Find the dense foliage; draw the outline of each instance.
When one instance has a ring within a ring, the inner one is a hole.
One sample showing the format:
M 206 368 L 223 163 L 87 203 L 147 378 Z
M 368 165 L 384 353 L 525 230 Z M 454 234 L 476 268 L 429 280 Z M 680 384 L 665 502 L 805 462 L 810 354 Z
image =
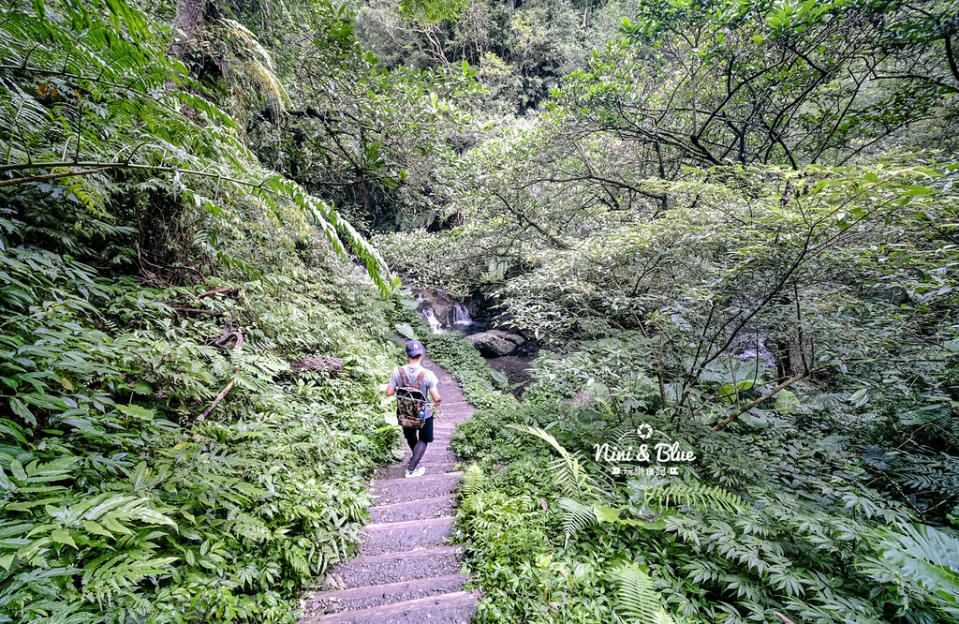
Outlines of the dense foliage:
M 520 407 L 507 401 L 477 413 L 456 435 L 455 449 L 479 463 L 465 486 L 457 525 L 471 547 L 472 570 L 488 598 L 481 606 L 480 621 L 611 621 L 636 601 L 656 610 L 663 606 L 680 622 L 770 620 L 778 610 L 796 621 L 940 621 L 956 615 L 954 561 L 942 548 L 953 548 L 954 539 L 940 529 L 916 527 L 906 505 L 891 504 L 881 491 L 863 486 L 863 463 L 848 439 L 820 432 L 839 428 L 851 405 L 837 398 L 829 404 L 781 402 L 734 432 L 713 432 L 707 424 L 684 421 L 677 425 L 652 414 L 659 400 L 656 384 L 639 353 L 642 335 L 579 344 L 576 353 L 541 358 L 534 369 L 535 381 Z M 656 476 L 619 477 L 610 472 L 611 464 L 595 461 L 594 444 L 623 440 L 642 423 L 654 426 L 659 439 L 677 439 L 698 458 L 672 481 Z M 653 582 L 654 601 L 622 588 L 620 575 L 634 565 Z M 510 423 L 523 424 L 555 447 L 509 428 Z M 582 403 L 572 394 L 582 387 L 596 399 Z
M 208 99 L 165 48 L 169 30 L 132 4 L 106 3 L 6 4 L 0 22 L 0 61 L 4 68 L 0 130 L 5 149 L 0 207 L 3 327 L 0 374 L 4 392 L 0 450 L 0 620 L 22 622 L 124 622 L 295 621 L 295 598 L 303 583 L 323 574 L 330 563 L 352 556 L 369 500 L 363 481 L 374 465 L 391 459 L 396 435 L 384 422 L 384 405 L 374 389 L 395 358 L 386 319 L 389 303 L 377 303 L 373 285 L 340 259 L 351 248 L 384 291 L 392 286 L 386 268 L 365 241 L 325 203 L 255 161 L 231 116 Z M 343 359 L 345 373 L 298 372 L 292 361 L 315 354 Z
M 362 483 L 372 467 L 394 458 L 397 439 L 376 389 L 395 360 L 394 331 L 422 336 L 432 357 L 457 375 L 478 411 L 454 436 L 455 449 L 468 461 L 457 520 L 485 622 L 959 622 L 959 420 L 959 220 L 957 130 L 959 7 L 954 0 L 514 0 L 175 0 L 15 1 L 0 8 L 0 273 L 0 385 L 0 620 L 24 622 L 292 622 L 298 590 L 350 555 L 369 500 Z M 467 342 L 427 333 L 385 261 L 410 282 L 495 303 L 496 320 L 546 347 L 520 400 Z M 648 426 L 696 458 L 675 475 L 630 474 L 594 453 L 596 446 L 630 439 Z M 302 370 L 307 355 L 343 359 L 343 372 Z
M 949 2 L 666 2 L 618 5 L 623 25 L 527 117 L 502 125 L 463 157 L 472 181 L 447 209 L 455 226 L 439 232 L 409 231 L 376 238 L 393 265 L 432 286 L 498 301 L 501 320 L 556 351 L 535 361 L 534 379 L 519 405 L 494 405 L 463 426 L 456 448 L 478 462 L 458 515 L 479 584 L 486 591 L 480 621 L 655 621 L 661 605 L 678 622 L 774 621 L 857 622 L 956 621 L 958 498 L 959 319 L 956 175 L 956 4 Z M 595 454 L 596 444 L 613 443 L 645 423 L 697 456 L 678 476 L 627 475 Z

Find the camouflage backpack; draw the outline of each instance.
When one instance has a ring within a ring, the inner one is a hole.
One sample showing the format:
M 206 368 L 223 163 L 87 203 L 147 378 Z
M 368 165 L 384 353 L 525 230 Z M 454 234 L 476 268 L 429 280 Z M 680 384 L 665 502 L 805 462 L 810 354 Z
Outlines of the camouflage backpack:
M 409 384 L 409 379 L 404 367 L 400 366 L 398 370 L 403 384 L 396 389 L 397 405 L 397 418 L 400 425 L 404 427 L 423 428 L 426 418 L 420 419 L 419 414 L 426 404 L 426 397 L 419 386 L 425 376 L 426 370 L 422 368 L 413 384 Z

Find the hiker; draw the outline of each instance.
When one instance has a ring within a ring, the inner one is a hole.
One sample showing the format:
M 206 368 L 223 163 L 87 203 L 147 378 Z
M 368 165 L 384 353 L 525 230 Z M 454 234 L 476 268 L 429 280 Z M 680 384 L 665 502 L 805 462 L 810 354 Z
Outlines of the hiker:
M 403 391 L 398 397 L 398 418 L 403 428 L 404 435 L 412 453 L 406 472 L 406 477 L 417 477 L 424 474 L 426 468 L 418 465 L 424 454 L 428 443 L 433 442 L 433 406 L 438 408 L 442 399 L 437 389 L 438 380 L 435 374 L 421 365 L 425 350 L 421 342 L 414 340 L 406 342 L 407 365 L 398 367 L 392 374 L 386 389 L 386 395 L 391 396 L 396 393 L 398 388 L 416 388 L 420 393 Z M 414 403 L 412 416 L 404 416 L 404 403 L 406 395 L 415 395 L 422 398 Z M 417 418 L 421 413 L 424 418 Z

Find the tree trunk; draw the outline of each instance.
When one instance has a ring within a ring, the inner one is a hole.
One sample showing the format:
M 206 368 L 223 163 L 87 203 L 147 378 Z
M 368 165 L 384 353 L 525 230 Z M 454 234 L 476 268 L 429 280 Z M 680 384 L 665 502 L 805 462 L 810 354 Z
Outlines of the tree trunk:
M 795 375 L 802 372 L 808 368 L 808 345 L 799 327 L 794 326 L 789 329 L 789 339 L 788 374 Z
M 211 0 L 178 0 L 174 26 L 173 41 L 171 45 L 171 51 L 177 58 L 184 60 L 193 44 L 197 41 L 199 35 L 204 25 L 208 6 Z

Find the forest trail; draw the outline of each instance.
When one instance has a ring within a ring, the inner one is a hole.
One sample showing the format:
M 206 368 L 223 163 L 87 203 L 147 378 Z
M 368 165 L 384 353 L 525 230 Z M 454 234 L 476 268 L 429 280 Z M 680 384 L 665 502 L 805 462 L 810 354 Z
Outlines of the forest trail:
M 429 445 L 420 464 L 426 467 L 426 475 L 410 479 L 403 477 L 410 453 L 404 441 L 404 458 L 402 462 L 379 470 L 371 485 L 374 496 L 370 522 L 365 526 L 359 557 L 333 566 L 319 591 L 307 596 L 303 602 L 306 614 L 298 624 L 400 624 L 427 621 L 437 624 L 467 624 L 475 611 L 478 594 L 462 590 L 469 576 L 460 573 L 461 547 L 447 543 L 453 529 L 456 488 L 462 476 L 455 468 L 456 459 L 449 446 L 450 438 L 457 425 L 471 416 L 474 410 L 451 375 L 428 358 L 424 358 L 424 365 L 436 373 L 443 401 L 440 414 L 434 424 L 434 442 Z

